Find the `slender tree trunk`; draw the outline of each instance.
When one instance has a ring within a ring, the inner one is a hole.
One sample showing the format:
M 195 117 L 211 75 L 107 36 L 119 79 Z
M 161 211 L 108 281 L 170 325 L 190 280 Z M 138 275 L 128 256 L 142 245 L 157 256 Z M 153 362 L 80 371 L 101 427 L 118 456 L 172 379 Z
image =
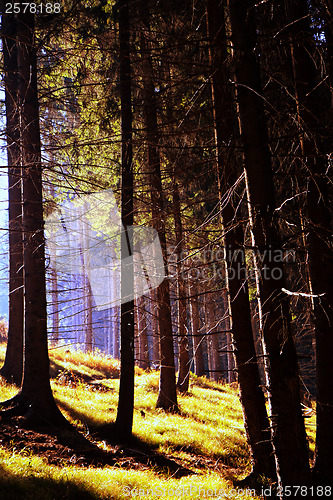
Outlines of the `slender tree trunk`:
M 157 310 L 157 293 L 156 288 L 150 292 L 149 301 L 149 308 L 152 327 L 152 360 L 156 367 L 160 361 L 160 343 L 159 328 L 159 324 Z
M 119 29 L 120 51 L 120 74 L 122 147 L 122 201 L 121 199 L 123 233 L 121 237 L 121 295 L 123 300 L 127 290 L 134 290 L 134 279 L 133 262 L 127 266 L 125 258 L 132 255 L 133 221 L 133 196 L 132 133 L 131 82 L 130 39 L 129 0 L 120 0 L 119 5 Z M 134 299 L 121 303 L 121 369 L 118 408 L 115 426 L 118 434 L 123 439 L 129 438 L 132 433 L 132 429 L 134 405 L 134 369 L 135 365 L 134 354 Z
M 93 352 L 93 319 L 92 312 L 93 308 L 92 297 L 92 292 L 89 277 L 85 276 L 84 296 L 85 300 L 84 301 L 85 305 L 84 312 L 86 320 L 85 323 L 85 352 Z
M 198 297 L 196 296 L 197 288 L 193 286 L 190 289 L 190 312 L 191 316 L 192 336 L 193 347 L 194 363 L 194 367 L 195 375 L 200 377 L 205 375 L 204 363 L 203 350 L 203 342 L 204 336 L 200 335 L 199 316 L 199 312 Z
M 51 285 L 52 307 L 52 341 L 54 345 L 57 345 L 59 340 L 59 307 L 58 286 L 57 270 L 52 268 L 50 279 L 51 277 Z
M 140 323 L 139 314 L 138 299 L 136 299 L 135 301 L 134 318 L 135 316 L 134 333 L 134 346 L 135 364 L 139 366 L 140 366 L 140 342 L 139 327 L 140 329 L 139 321 Z
M 307 209 L 308 221 L 306 227 L 309 256 L 309 267 L 313 294 L 314 320 L 316 347 L 317 405 L 316 461 L 314 470 L 320 483 L 328 484 L 332 482 L 333 472 L 333 459 L 331 445 L 333 441 L 333 366 L 331 356 L 333 348 L 333 255 L 331 238 L 332 234 L 332 212 L 330 208 L 329 177 L 327 173 L 329 168 L 325 153 L 325 141 L 331 141 L 331 131 L 324 129 L 327 125 L 326 110 L 329 106 L 329 101 L 321 89 L 313 54 L 316 49 L 310 25 L 308 3 L 304 0 L 286 1 L 287 22 L 290 23 L 289 29 L 299 125 L 302 158 L 300 164 L 300 169 L 305 164 L 307 176 Z
M 219 335 L 218 331 L 219 327 L 214 325 L 217 323 L 215 314 L 216 308 L 216 304 L 212 294 L 211 294 L 206 303 L 207 316 L 207 324 L 209 332 L 210 356 L 209 355 L 210 363 L 210 376 L 213 380 L 217 381 L 221 380 L 223 372 L 222 367 L 219 345 Z
M 180 208 L 179 191 L 177 183 L 174 179 L 173 192 L 173 205 L 175 225 L 176 247 L 175 251 L 177 258 L 177 285 L 178 313 L 178 325 L 179 347 L 179 369 L 177 387 L 181 392 L 188 392 L 189 384 L 190 367 L 189 350 L 189 346 L 187 328 L 186 292 L 186 289 L 182 273 L 182 268 L 183 250 L 184 248 Z
M 264 322 L 264 339 L 270 367 L 269 380 L 269 395 L 272 413 L 273 442 L 278 464 L 279 484 L 283 486 L 310 485 L 310 474 L 308 450 L 305 428 L 300 403 L 300 390 L 297 355 L 291 330 L 289 312 L 289 304 L 282 295 L 284 286 L 284 272 L 282 263 L 272 262 L 267 251 L 263 261 L 260 293 Z M 235 55 L 235 69 L 237 84 L 237 95 L 244 147 L 245 163 L 253 222 L 253 232 L 257 249 L 264 255 L 264 250 L 272 249 L 274 255 L 282 251 L 280 236 L 273 219 L 275 206 L 274 182 L 268 144 L 267 129 L 265 120 L 260 79 L 260 69 L 255 56 L 256 41 L 255 2 L 251 0 L 230 0 L 230 16 Z M 273 267 L 276 273 L 272 277 Z
M 7 381 L 20 386 L 22 380 L 23 362 L 24 309 L 23 247 L 22 230 L 22 181 L 20 147 L 20 132 L 18 90 L 18 75 L 16 41 L 16 21 L 14 15 L 2 13 L 2 38 L 4 69 L 5 99 L 6 111 L 6 124 L 8 171 L 9 222 L 9 319 L 7 347 L 5 361 L 0 373 Z
M 22 163 L 23 167 L 23 214 L 25 313 L 25 334 L 24 371 L 21 389 L 18 398 L 24 410 L 29 410 L 29 414 L 45 422 L 63 426 L 67 422 L 55 404 L 50 386 L 49 371 L 49 362 L 47 340 L 47 320 L 45 270 L 45 245 L 44 234 L 41 157 L 38 102 L 37 91 L 37 70 L 34 31 L 34 16 L 28 13 L 17 15 L 18 27 L 17 46 L 21 124 Z
M 253 470 L 251 475 L 259 477 L 264 475 L 273 479 L 276 477 L 275 463 L 270 435 L 270 424 L 267 413 L 264 393 L 262 389 L 253 336 L 251 320 L 251 314 L 246 277 L 244 271 L 246 267 L 244 244 L 244 237 L 238 199 L 233 192 L 242 173 L 235 167 L 236 163 L 235 153 L 229 152 L 238 135 L 237 125 L 232 117 L 234 113 L 231 104 L 233 100 L 233 94 L 227 83 L 228 79 L 228 53 L 225 33 L 223 5 L 215 0 L 209 0 L 207 7 L 209 32 L 211 48 L 211 60 L 213 73 L 212 84 L 213 105 L 217 152 L 219 191 L 224 230 L 224 247 L 226 255 L 228 289 L 231 313 L 232 340 L 234 348 L 245 428 L 247 433 L 248 442 L 251 450 Z M 228 193 L 228 203 L 221 203 L 227 193 Z M 232 352 L 227 354 L 232 357 Z
M 167 411 L 178 411 L 174 357 L 174 353 L 169 285 L 167 259 L 167 249 L 165 231 L 165 217 L 159 153 L 158 146 L 157 108 L 150 53 L 146 39 L 142 35 L 141 40 L 141 48 L 145 68 L 144 85 L 144 115 L 148 148 L 148 159 L 152 209 L 152 224 L 159 236 L 162 250 L 166 277 L 157 289 L 157 300 L 160 342 L 160 378 L 159 393 L 156 406 Z M 145 29 L 149 34 L 149 11 L 142 5 L 142 17 L 144 21 Z
M 222 292 L 222 312 L 225 319 L 221 324 L 222 328 L 225 332 L 224 334 L 226 346 L 227 354 L 227 378 L 229 385 L 237 381 L 237 374 L 235 358 L 235 354 L 234 343 L 233 338 L 231 332 L 231 326 L 232 310 L 231 305 L 229 302 L 229 292 L 227 288 L 226 290 Z
M 228 269 L 232 277 L 228 282 L 232 313 L 232 334 L 235 346 L 234 352 L 236 361 L 241 400 L 243 411 L 245 427 L 252 456 L 252 475 L 259 477 L 263 475 L 276 479 L 276 470 L 272 444 L 269 418 L 267 414 L 265 397 L 261 386 L 262 384 L 257 359 L 251 322 L 251 311 L 249 302 L 248 285 L 246 279 L 241 280 L 240 270 L 246 268 L 245 254 L 243 244 L 244 237 L 242 227 L 238 226 L 235 230 L 230 232 L 226 238 L 230 254 L 227 259 Z M 241 250 L 239 259 L 235 263 L 234 258 L 237 250 Z
M 80 229 L 81 239 L 81 261 L 82 265 L 83 287 L 83 312 L 85 319 L 84 323 L 85 335 L 84 343 L 86 352 L 91 352 L 93 349 L 93 340 L 92 317 L 92 292 L 90 282 L 90 274 L 89 263 L 86 262 L 87 249 L 89 248 L 89 239 L 86 216 L 88 209 L 88 205 L 85 201 L 81 211 L 81 219 L 77 222 L 81 225 Z
M 113 305 L 112 312 L 112 336 L 113 354 L 112 354 L 115 359 L 119 359 L 119 354 L 120 356 L 119 349 L 119 306 L 115 305 Z M 117 278 L 113 276 L 112 287 L 112 291 L 113 295 L 112 295 L 114 303 L 115 303 L 117 295 L 117 285 L 118 287 Z
M 144 296 L 138 299 L 138 325 L 139 347 L 139 365 L 142 369 L 147 370 L 149 369 L 149 351 L 147 331 L 147 323 L 145 303 L 145 298 Z

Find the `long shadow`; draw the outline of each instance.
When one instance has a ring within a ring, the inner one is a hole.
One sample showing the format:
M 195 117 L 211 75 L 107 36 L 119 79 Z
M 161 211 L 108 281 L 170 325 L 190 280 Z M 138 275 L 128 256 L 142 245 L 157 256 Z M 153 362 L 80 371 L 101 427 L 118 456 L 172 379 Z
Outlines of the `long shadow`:
M 27 477 L 22 477 L 13 473 L 9 473 L 0 465 L 0 496 L 1 500 L 52 500 L 56 499 L 69 500 L 97 500 L 98 496 L 89 491 L 84 485 L 77 485 L 74 479 L 67 477 L 58 481 L 51 478 L 42 478 L 32 474 Z
M 74 368 L 70 369 L 65 368 L 60 364 L 52 360 L 50 363 L 50 374 L 51 378 L 55 379 L 59 376 L 63 376 L 66 382 L 73 382 L 75 383 L 79 381 L 86 383 L 90 383 L 94 382 L 98 380 L 104 380 L 107 378 L 113 378 L 111 377 L 107 377 L 104 373 L 100 372 L 96 373 L 96 375 L 90 375 L 83 373 L 79 370 Z
M 126 442 L 119 442 L 113 423 L 100 424 L 89 417 L 89 426 L 90 434 L 97 439 L 103 440 L 112 446 L 116 446 L 117 450 L 116 455 L 110 454 L 113 458 L 122 457 L 124 464 L 131 466 L 131 462 L 125 460 L 129 458 L 140 464 L 159 469 L 159 471 L 169 476 L 170 475 L 176 478 L 194 474 L 192 470 L 185 468 L 175 460 L 168 458 L 161 454 L 154 451 L 155 446 L 149 444 L 138 437 L 134 436 Z M 67 412 L 74 419 L 79 420 L 84 423 L 87 423 L 87 416 L 83 413 L 73 408 L 68 404 L 62 401 L 57 401 L 58 406 Z M 122 465 L 118 458 L 117 463 Z

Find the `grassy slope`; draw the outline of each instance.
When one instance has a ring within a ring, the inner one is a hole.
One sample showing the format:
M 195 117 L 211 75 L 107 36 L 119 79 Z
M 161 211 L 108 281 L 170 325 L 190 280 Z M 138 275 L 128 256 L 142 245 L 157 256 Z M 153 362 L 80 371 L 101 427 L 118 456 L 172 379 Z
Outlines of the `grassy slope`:
M 256 498 L 253 493 L 237 492 L 233 487 L 232 479 L 247 473 L 249 466 L 249 458 L 239 400 L 235 388 L 192 377 L 189 395 L 179 397 L 181 415 L 169 415 L 154 409 L 158 388 L 158 372 L 145 373 L 138 369 L 136 379 L 134 434 L 137 439 L 172 458 L 181 459 L 185 466 L 193 470 L 194 474 L 180 479 L 170 478 L 153 469 L 145 470 L 122 469 L 117 467 L 90 468 L 66 465 L 62 468 L 48 465 L 44 459 L 30 454 L 28 445 L 25 453 L 0 449 L 0 500 L 19 499 L 49 500 L 58 499 L 114 499 L 139 497 L 149 499 L 162 498 L 217 498 L 214 489 L 220 492 L 222 498 Z M 55 349 L 51 350 L 52 386 L 57 403 L 67 417 L 85 432 L 94 430 L 105 423 L 114 420 L 116 415 L 119 368 L 117 362 L 101 357 Z M 3 383 L 0 387 L 0 400 L 4 400 L 16 392 L 14 388 Z M 312 445 L 313 419 L 308 420 Z M 0 359 L 4 353 L 4 345 L 0 350 Z M 100 447 L 108 448 L 104 441 Z

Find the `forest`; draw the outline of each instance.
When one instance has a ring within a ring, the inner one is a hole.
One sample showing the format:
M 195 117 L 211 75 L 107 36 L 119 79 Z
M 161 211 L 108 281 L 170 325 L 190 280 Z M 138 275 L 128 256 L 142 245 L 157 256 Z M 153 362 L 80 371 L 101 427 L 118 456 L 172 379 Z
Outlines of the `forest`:
M 333 0 L 40 0 L 35 2 L 1 1 L 1 135 L 6 163 L 0 168 L 9 179 L 5 203 L 8 219 L 5 231 L 8 248 L 5 267 L 9 314 L 0 321 L 0 500 L 163 498 L 330 498 L 333 484 L 333 187 L 332 162 L 333 130 Z

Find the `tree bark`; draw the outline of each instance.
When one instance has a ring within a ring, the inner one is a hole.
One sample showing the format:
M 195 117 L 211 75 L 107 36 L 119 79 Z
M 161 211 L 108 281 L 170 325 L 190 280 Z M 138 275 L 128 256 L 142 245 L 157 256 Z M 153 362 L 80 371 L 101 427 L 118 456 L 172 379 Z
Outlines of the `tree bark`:
M 223 372 L 222 367 L 219 345 L 219 336 L 218 329 L 216 325 L 216 306 L 213 294 L 209 294 L 210 296 L 206 298 L 206 323 L 209 332 L 208 336 L 209 352 L 209 366 L 210 376 L 213 380 L 218 381 L 222 379 Z
M 257 250 L 263 258 L 262 277 L 260 293 L 264 322 L 263 334 L 269 362 L 269 396 L 272 414 L 272 437 L 278 465 L 278 474 L 279 484 L 283 486 L 310 485 L 310 473 L 307 440 L 300 402 L 300 390 L 297 355 L 291 330 L 288 304 L 281 291 L 284 286 L 284 272 L 282 263 L 274 262 L 269 257 L 268 248 L 275 252 L 282 252 L 280 236 L 273 219 L 275 206 L 274 182 L 268 144 L 268 138 L 260 79 L 260 69 L 255 55 L 256 43 L 255 2 L 251 0 L 230 0 L 230 14 L 232 37 L 235 53 L 235 67 L 237 96 L 244 148 L 245 166 L 248 184 L 249 200 L 253 221 L 252 229 Z M 272 269 L 276 270 L 272 277 Z
M 190 289 L 190 312 L 191 316 L 192 336 L 193 349 L 194 361 L 194 367 L 195 375 L 200 377 L 205 375 L 204 361 L 203 352 L 203 342 L 204 336 L 200 335 L 199 316 L 199 311 L 198 298 L 196 295 L 197 288 L 192 285 Z
M 307 202 L 306 206 L 308 219 L 306 227 L 310 274 L 313 296 L 315 339 L 316 347 L 317 410 L 316 455 L 314 471 L 321 483 L 331 484 L 333 475 L 333 459 L 331 447 L 333 440 L 333 368 L 331 356 L 333 349 L 333 255 L 331 239 L 332 229 L 332 215 L 329 202 L 330 195 L 329 190 L 330 180 L 327 173 L 329 168 L 325 152 L 326 141 L 331 141 L 331 125 L 327 123 L 326 110 L 329 105 L 329 100 L 322 91 L 313 54 L 316 49 L 311 30 L 308 5 L 305 0 L 292 1 L 286 0 L 285 4 L 291 44 L 291 49 L 299 126 L 299 137 L 302 156 L 299 168 L 306 167 L 307 183 Z M 330 59 L 328 69 L 332 69 Z M 326 32 L 330 34 L 329 25 Z
M 41 152 L 37 87 L 37 70 L 34 25 L 34 16 L 29 13 L 17 15 L 17 51 L 19 75 L 19 84 L 22 156 L 23 182 L 23 236 L 24 258 L 25 314 L 25 332 L 24 371 L 21 389 L 17 399 L 24 409 L 32 416 L 47 423 L 62 426 L 69 425 L 55 404 L 50 386 L 49 371 L 49 362 L 47 340 L 47 319 L 45 273 L 45 251 L 43 206 Z
M 159 364 L 160 360 L 160 346 L 159 325 L 157 309 L 157 293 L 156 288 L 150 292 L 149 299 L 149 305 L 150 317 L 152 328 L 152 361 L 156 368 Z
M 227 281 L 231 313 L 232 340 L 236 362 L 244 422 L 252 457 L 252 476 L 259 477 L 263 475 L 275 479 L 276 471 L 270 434 L 270 424 L 267 413 L 264 393 L 262 389 L 253 336 L 247 280 L 244 272 L 246 268 L 243 226 L 243 221 L 240 213 L 239 202 L 233 191 L 242 172 L 236 168 L 236 161 L 235 152 L 230 152 L 230 148 L 235 147 L 235 142 L 238 137 L 238 129 L 233 117 L 234 113 L 232 105 L 234 98 L 232 91 L 227 84 L 229 74 L 228 63 L 229 54 L 227 50 L 226 29 L 224 23 L 224 13 L 222 4 L 215 0 L 209 0 L 207 5 L 208 27 L 211 49 L 213 106 L 217 153 L 219 195 L 221 204 L 222 222 L 224 230 L 224 246 L 227 268 Z M 227 193 L 228 193 L 228 203 L 221 203 Z
M 85 308 L 84 312 L 86 320 L 85 323 L 85 351 L 89 353 L 93 351 L 93 317 L 92 313 L 93 309 L 92 296 L 92 292 L 89 277 L 85 276 L 84 294 L 84 298 Z
M 52 343 L 57 346 L 59 339 L 59 305 L 58 286 L 58 282 L 57 271 L 55 268 L 51 270 L 50 277 L 51 281 L 52 311 Z
M 120 0 L 119 5 L 120 76 L 121 110 L 122 152 L 122 179 L 121 200 L 123 232 L 121 236 L 121 296 L 124 301 L 125 290 L 134 290 L 134 276 L 133 261 L 130 266 L 126 264 L 125 258 L 132 255 L 133 241 L 133 198 L 132 129 L 131 86 L 130 33 L 129 0 Z M 115 424 L 117 434 L 123 439 L 130 438 L 132 431 L 134 404 L 134 370 L 135 366 L 134 349 L 134 299 L 123 302 L 121 306 L 121 366 L 120 383 L 117 416 Z
M 149 351 L 147 330 L 148 328 L 147 323 L 145 303 L 145 296 L 140 297 L 137 302 L 137 306 L 138 314 L 137 312 L 138 322 L 139 349 L 139 365 L 143 370 L 148 370 L 150 366 L 149 359 Z
M 179 356 L 179 370 L 177 384 L 177 388 L 184 393 L 188 392 L 189 384 L 190 367 L 188 335 L 187 330 L 186 289 L 182 272 L 183 249 L 184 249 L 180 208 L 179 191 L 178 184 L 174 178 L 173 191 L 173 204 L 175 227 L 175 244 L 176 246 L 175 251 L 177 258 L 177 263 L 176 267 L 177 273 L 177 292 L 178 306 L 177 310 L 178 316 Z
M 24 307 L 23 249 L 22 228 L 22 182 L 20 140 L 20 129 L 18 91 L 18 74 L 16 40 L 16 33 L 17 29 L 15 15 L 2 13 L 2 45 L 3 49 L 6 121 L 8 172 L 9 224 L 9 314 L 8 337 L 5 361 L 0 371 L 1 376 L 5 378 L 7 382 L 20 386 L 22 380 L 23 364 Z
M 143 34 L 141 38 L 141 49 L 145 69 L 144 82 L 144 117 L 148 147 L 148 158 L 152 211 L 152 224 L 159 236 L 164 261 L 165 279 L 157 289 L 157 298 L 160 344 L 160 377 L 159 392 L 156 406 L 167 411 L 178 411 L 174 357 L 173 335 L 172 330 L 170 295 L 168 275 L 165 217 L 161 176 L 159 149 L 156 100 L 149 46 Z M 145 31 L 149 34 L 149 13 L 142 3 L 142 18 Z

